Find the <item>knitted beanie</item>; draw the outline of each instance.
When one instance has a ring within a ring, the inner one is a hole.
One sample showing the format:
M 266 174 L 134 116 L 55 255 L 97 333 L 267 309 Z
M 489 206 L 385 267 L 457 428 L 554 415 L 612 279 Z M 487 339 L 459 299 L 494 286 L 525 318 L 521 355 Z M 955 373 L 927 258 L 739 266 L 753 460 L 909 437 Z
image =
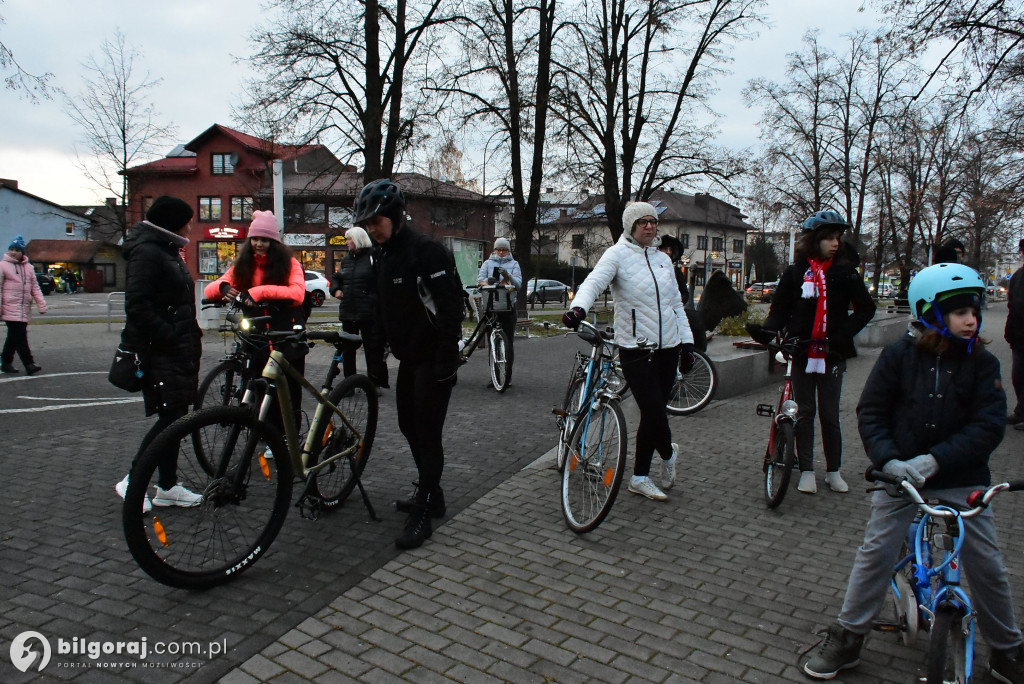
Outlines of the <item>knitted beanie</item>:
M 652 216 L 658 219 L 658 211 L 654 206 L 646 202 L 633 202 L 626 206 L 622 218 L 623 229 L 627 234 L 632 235 L 635 222 L 639 219 L 645 216 Z
M 146 212 L 145 217 L 147 221 L 164 229 L 176 233 L 182 230 L 192 218 L 194 213 L 190 205 L 179 198 L 164 195 L 157 198 Z
M 278 229 L 276 219 L 272 211 L 260 211 L 258 210 L 253 212 L 253 217 L 248 232 L 247 238 L 261 237 L 280 242 L 282 241 Z
M 502 237 L 495 239 L 493 249 L 496 250 L 501 248 L 511 250 L 510 243 L 508 239 Z
M 12 249 L 16 249 L 24 253 L 26 247 L 26 243 L 22 235 L 18 234 L 14 239 L 9 245 L 8 250 Z

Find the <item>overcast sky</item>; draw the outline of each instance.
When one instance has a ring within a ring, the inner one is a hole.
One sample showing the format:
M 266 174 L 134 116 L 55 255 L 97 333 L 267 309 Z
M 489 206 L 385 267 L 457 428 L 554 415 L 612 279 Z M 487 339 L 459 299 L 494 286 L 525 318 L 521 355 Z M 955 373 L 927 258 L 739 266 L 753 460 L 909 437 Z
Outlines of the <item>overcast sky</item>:
M 143 70 L 163 82 L 149 93 L 164 122 L 176 125 L 178 142 L 188 142 L 214 123 L 232 125 L 231 106 L 240 99 L 248 69 L 234 58 L 249 55 L 248 34 L 260 20 L 258 0 L 181 0 L 157 3 L 132 0 L 0 0 L 0 38 L 24 69 L 32 73 L 53 72 L 55 85 L 77 93 L 85 70 L 80 65 L 120 28 L 128 43 L 141 49 Z M 799 49 L 802 35 L 808 28 L 820 28 L 823 44 L 855 29 L 871 27 L 877 22 L 873 14 L 858 12 L 863 0 L 770 0 L 767 11 L 773 26 L 754 41 L 740 44 L 734 51 L 733 75 L 721 80 L 722 89 L 712 105 L 723 114 L 721 143 L 735 148 L 757 144 L 757 113 L 744 107 L 740 94 L 748 79 L 759 77 L 782 80 L 787 53 Z M 18 180 L 20 189 L 63 205 L 100 203 L 105 193 L 89 183 L 74 163 L 79 132 L 67 116 L 59 98 L 34 105 L 12 91 L 0 90 L 0 177 Z

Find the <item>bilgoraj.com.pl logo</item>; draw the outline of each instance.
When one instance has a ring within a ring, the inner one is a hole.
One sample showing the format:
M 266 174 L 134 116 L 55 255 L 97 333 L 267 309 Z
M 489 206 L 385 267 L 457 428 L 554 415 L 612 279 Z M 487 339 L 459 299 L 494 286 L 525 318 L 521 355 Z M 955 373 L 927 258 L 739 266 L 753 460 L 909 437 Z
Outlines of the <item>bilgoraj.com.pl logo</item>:
M 227 640 L 203 643 L 194 641 L 168 642 L 159 641 L 150 643 L 146 637 L 132 641 L 94 641 L 75 637 L 69 640 L 57 637 L 55 653 L 59 655 L 84 657 L 93 662 L 57 662 L 57 667 L 200 667 L 199 662 L 145 662 L 148 655 L 203 658 L 211 659 L 226 652 Z M 22 672 L 43 670 L 51 660 L 52 651 L 50 641 L 41 633 L 34 631 L 25 631 L 15 637 L 10 646 L 11 663 Z

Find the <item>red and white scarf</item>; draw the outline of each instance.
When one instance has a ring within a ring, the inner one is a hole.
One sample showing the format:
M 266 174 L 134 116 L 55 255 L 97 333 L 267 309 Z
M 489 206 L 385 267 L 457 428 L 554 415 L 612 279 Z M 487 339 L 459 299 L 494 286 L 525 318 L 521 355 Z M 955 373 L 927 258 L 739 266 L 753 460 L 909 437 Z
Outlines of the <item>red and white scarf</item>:
M 832 258 L 825 260 L 809 259 L 809 268 L 805 273 L 802 288 L 802 298 L 807 299 L 817 298 L 814 321 L 811 338 L 811 342 L 808 348 L 808 359 L 806 369 L 806 373 L 826 373 L 825 355 L 826 347 L 827 319 L 827 291 L 825 273 L 832 264 Z

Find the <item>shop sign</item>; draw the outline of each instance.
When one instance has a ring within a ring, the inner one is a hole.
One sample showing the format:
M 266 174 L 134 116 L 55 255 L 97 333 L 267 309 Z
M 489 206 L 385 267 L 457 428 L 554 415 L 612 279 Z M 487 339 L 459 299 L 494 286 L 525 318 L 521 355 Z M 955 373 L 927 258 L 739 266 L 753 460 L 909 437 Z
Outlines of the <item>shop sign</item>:
M 231 240 L 240 239 L 242 230 L 238 228 L 226 226 L 221 226 L 219 227 L 215 227 L 207 228 L 206 233 L 208 239 L 229 239 Z
M 739 268 L 743 267 L 741 262 L 737 262 L 733 261 L 735 262 L 729 262 L 728 264 L 729 268 Z
M 330 245 L 339 246 L 345 246 L 347 243 L 345 235 L 337 235 L 330 238 L 329 243 Z
M 284 243 L 293 247 L 321 247 L 325 246 L 325 235 L 321 234 L 308 234 L 286 233 L 284 236 Z

